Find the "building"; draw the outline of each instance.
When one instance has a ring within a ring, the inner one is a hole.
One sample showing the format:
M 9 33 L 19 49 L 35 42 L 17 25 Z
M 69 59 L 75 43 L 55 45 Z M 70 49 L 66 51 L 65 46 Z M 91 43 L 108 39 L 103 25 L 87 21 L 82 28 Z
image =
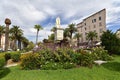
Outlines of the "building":
M 120 38 L 120 30 L 119 28 L 116 32 L 117 37 Z
M 1 37 L 1 44 L 0 49 L 5 50 L 5 35 L 4 33 Z M 8 50 L 9 49 L 11 49 L 11 45 L 13 41 L 9 40 Z
M 95 13 L 95 14 L 92 15 L 84 19 L 83 20 L 83 21 L 77 24 L 77 28 L 78 32 L 83 36 L 80 38 L 80 42 L 83 43 L 88 42 L 88 40 L 86 38 L 87 32 L 88 34 L 91 30 L 92 31 L 96 32 L 98 37 L 97 37 L 96 41 L 100 41 L 100 36 L 102 35 L 103 31 L 106 31 L 106 9 L 104 9 L 100 11 Z
M 1 44 L 0 49 L 1 47 L 4 51 L 5 45 L 5 34 L 3 34 L 1 38 Z

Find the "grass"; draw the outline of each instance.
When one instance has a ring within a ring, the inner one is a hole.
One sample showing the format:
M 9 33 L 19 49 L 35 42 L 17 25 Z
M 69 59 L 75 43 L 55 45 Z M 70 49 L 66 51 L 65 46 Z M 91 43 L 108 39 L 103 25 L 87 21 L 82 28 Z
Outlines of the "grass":
M 77 68 L 65 70 L 21 70 L 20 71 L 19 66 L 9 68 L 5 69 L 3 70 L 5 70 L 2 76 L 1 74 L 0 77 L 1 75 L 0 80 L 120 80 L 120 56 L 115 56 L 115 60 L 107 63 L 100 66 L 94 66 L 92 69 L 84 67 Z

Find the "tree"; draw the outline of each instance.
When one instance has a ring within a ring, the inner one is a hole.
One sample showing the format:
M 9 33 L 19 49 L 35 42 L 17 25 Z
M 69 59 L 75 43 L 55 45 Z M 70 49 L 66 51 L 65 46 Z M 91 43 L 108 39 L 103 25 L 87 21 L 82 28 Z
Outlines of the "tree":
M 22 50 L 21 49 L 22 38 L 23 36 L 22 37 L 23 34 L 20 33 L 17 37 L 18 43 L 18 49 Z
M 21 41 L 23 33 L 23 30 L 18 27 L 20 26 L 17 26 L 13 25 L 13 26 L 10 30 L 11 37 L 14 39 L 14 43 L 13 47 L 14 45 L 13 49 L 16 50 L 16 41 L 18 41 L 18 48 L 21 49 Z
M 97 37 L 97 33 L 95 32 L 90 31 L 89 34 L 88 32 L 86 37 L 88 40 L 88 42 L 91 41 L 91 47 L 93 47 L 93 42 Z
M 29 40 L 25 37 L 23 35 L 22 39 L 23 49 L 27 47 L 29 43 Z
M 6 18 L 5 21 L 6 26 L 5 33 L 5 51 L 7 51 L 9 46 L 9 25 L 11 24 L 11 20 L 8 18 Z
M 48 40 L 52 41 L 53 42 L 55 38 L 55 34 L 50 34 L 52 35 L 48 36 Z
M 55 39 L 55 31 L 58 29 L 55 27 L 54 26 L 51 30 L 53 33 L 54 31 L 54 33 L 49 36 L 48 35 L 48 40 L 52 41 L 53 43 Z
M 101 41 L 102 41 L 101 45 L 105 47 L 106 51 L 107 49 L 110 54 L 120 54 L 120 40 L 116 35 L 116 34 L 109 30 L 106 31 L 106 33 L 105 31 L 101 37 Z
M 55 27 L 54 27 L 50 30 L 53 32 L 55 32 L 57 28 Z
M 2 27 L 0 24 L 0 49 L 1 47 L 1 40 L 2 36 L 5 31 L 3 30 L 5 29 L 3 25 Z
M 15 36 L 12 36 L 10 32 L 9 39 L 11 41 L 10 46 L 11 49 L 16 50 L 13 48 L 17 47 L 15 45 Z
M 37 30 L 36 39 L 36 45 L 38 41 L 38 37 L 39 31 L 43 29 L 41 25 L 36 25 L 33 27 Z
M 115 34 L 116 34 L 119 39 L 120 37 L 120 29 L 118 29 Z
M 74 35 L 74 38 L 78 39 L 77 40 L 77 45 L 79 48 L 79 42 L 80 44 L 79 40 L 80 41 L 81 34 L 77 33 Z
M 71 36 L 69 30 L 69 28 L 65 28 L 64 31 L 63 36 L 64 34 L 64 38 L 65 40 L 68 36 L 70 39 Z
M 35 46 L 33 42 L 31 42 L 33 41 L 29 42 L 28 46 L 26 48 L 27 51 L 32 50 L 34 47 Z
M 43 39 L 43 43 L 48 43 L 50 41 L 47 39 Z
M 70 39 L 72 39 L 72 34 L 76 32 L 77 30 L 75 26 L 75 24 L 71 23 L 73 24 L 69 24 L 68 26 L 68 29 L 70 33 Z

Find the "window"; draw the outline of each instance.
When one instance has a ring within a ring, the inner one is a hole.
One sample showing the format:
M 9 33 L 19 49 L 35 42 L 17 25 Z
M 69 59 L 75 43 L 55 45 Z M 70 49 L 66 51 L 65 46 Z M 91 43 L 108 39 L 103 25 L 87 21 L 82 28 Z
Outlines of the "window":
M 99 17 L 99 20 L 101 20 L 101 17 Z
M 86 23 L 84 23 L 85 25 L 86 27 Z
M 94 19 L 94 22 L 96 22 L 96 19 Z
M 94 19 L 93 18 L 92 23 L 96 22 L 96 19 Z
M 93 23 L 94 23 L 93 19 L 92 22 Z
M 86 26 L 85 29 L 86 30 L 87 30 Z

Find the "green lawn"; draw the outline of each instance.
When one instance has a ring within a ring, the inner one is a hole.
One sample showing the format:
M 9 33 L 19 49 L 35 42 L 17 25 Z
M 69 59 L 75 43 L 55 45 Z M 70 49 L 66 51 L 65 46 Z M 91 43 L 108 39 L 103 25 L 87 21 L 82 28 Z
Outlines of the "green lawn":
M 120 56 L 116 56 L 114 61 L 110 62 L 100 66 L 94 66 L 92 69 L 84 67 L 77 68 L 65 70 L 21 70 L 20 71 L 19 66 L 15 67 L 10 67 L 12 68 L 6 69 L 4 70 L 4 74 L 2 75 L 0 75 L 0 80 L 120 80 Z

